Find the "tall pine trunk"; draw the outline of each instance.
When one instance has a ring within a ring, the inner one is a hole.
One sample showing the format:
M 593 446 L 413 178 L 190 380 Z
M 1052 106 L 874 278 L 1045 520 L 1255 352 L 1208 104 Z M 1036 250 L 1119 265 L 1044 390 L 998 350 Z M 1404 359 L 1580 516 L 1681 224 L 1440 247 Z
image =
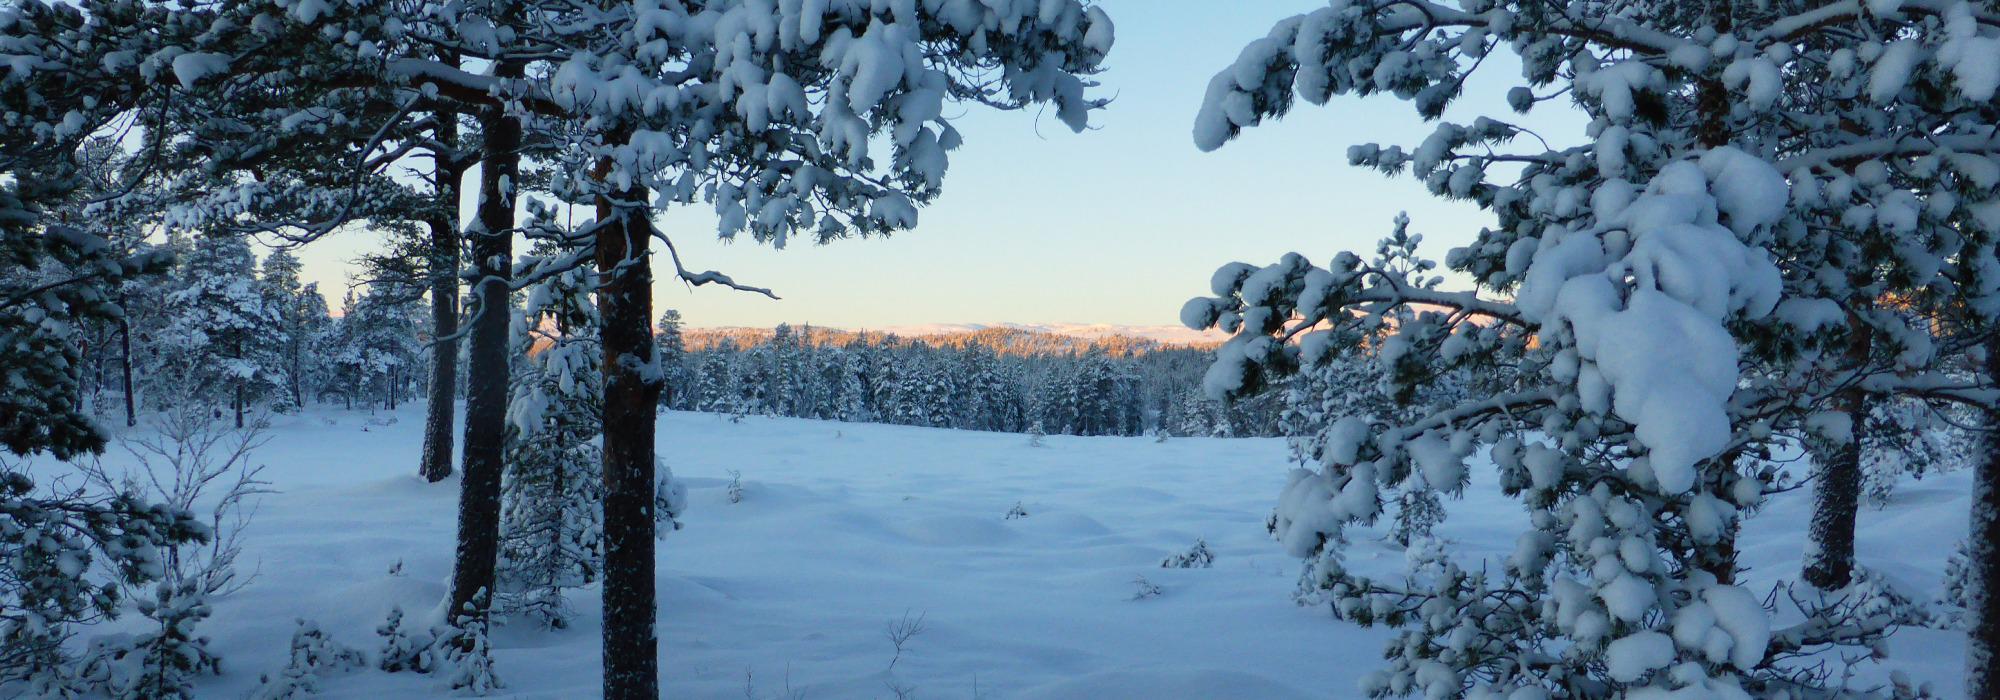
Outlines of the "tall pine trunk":
M 1846 444 L 1836 447 L 1823 463 L 1816 466 L 1817 476 L 1814 494 L 1814 511 L 1809 525 L 1806 562 L 1803 571 L 1804 580 L 1818 589 L 1830 591 L 1844 588 L 1851 582 L 1855 560 L 1855 529 L 1862 478 L 1860 441 L 1862 424 L 1866 417 L 1866 402 L 1857 396 L 1841 398 L 1836 404 L 1854 420 L 1854 435 Z
M 1844 588 L 1851 582 L 1855 563 L 1855 531 L 1862 481 L 1861 455 L 1869 406 L 1866 393 L 1855 388 L 1841 391 L 1835 398 L 1835 407 L 1850 417 L 1851 425 L 1847 442 L 1832 449 L 1830 454 L 1814 455 L 1817 464 L 1813 514 L 1809 525 L 1806 562 L 1803 571 L 1804 580 L 1818 589 L 1830 591 Z M 1873 336 L 1859 318 L 1849 321 L 1856 330 L 1850 335 L 1845 352 L 1846 365 L 1860 369 L 1868 361 Z
M 121 347 L 121 356 L 120 361 L 123 378 L 123 387 L 126 422 L 128 427 L 136 426 L 136 412 L 132 371 L 130 333 L 130 325 L 129 320 L 121 316 L 119 320 L 119 328 Z
M 603 453 L 605 556 L 603 607 L 603 689 L 606 700 L 654 700 L 659 697 L 655 586 L 655 406 L 660 392 L 659 378 L 645 371 L 653 357 L 650 317 L 651 277 L 646 253 L 651 234 L 647 191 L 641 186 L 618 193 L 623 206 L 599 199 L 596 253 L 601 285 L 597 298 L 602 323 L 603 375 Z
M 1996 585 L 2000 585 L 2000 410 L 1989 409 L 1982 457 L 1977 465 L 1971 502 L 1967 560 L 1970 572 L 1968 612 L 1972 619 L 1967 641 L 1967 698 L 2000 698 L 2000 595 L 1996 595 Z M 2000 381 L 2000 339 L 1986 342 L 1985 370 L 1989 381 Z
M 456 153 L 435 156 L 434 189 L 437 211 L 429 222 L 433 359 L 428 391 L 427 417 L 419 472 L 427 481 L 435 483 L 451 476 L 454 447 L 452 434 L 457 379 L 459 282 L 460 247 L 459 243 L 460 171 Z M 455 149 L 458 143 L 456 113 L 443 112 L 438 115 L 437 137 L 446 149 Z
M 302 412 L 307 403 L 303 385 L 304 364 L 303 359 L 303 339 L 298 331 L 302 324 L 298 321 L 302 318 L 296 307 L 299 302 L 295 299 L 289 302 L 294 307 L 286 313 L 293 318 L 289 325 L 292 329 L 287 338 L 287 374 L 292 397 Z
M 455 616 L 470 612 L 476 620 L 483 621 L 494 583 L 498 549 L 506 406 L 509 381 L 509 336 L 511 255 L 514 220 L 514 187 L 517 183 L 522 124 L 499 107 L 487 107 L 480 116 L 484 140 L 476 227 L 470 232 L 475 276 L 473 291 L 477 305 L 469 337 L 467 402 L 457 545 L 450 611 Z M 519 78 L 524 70 L 518 63 L 504 62 L 496 66 L 496 75 L 505 80 Z

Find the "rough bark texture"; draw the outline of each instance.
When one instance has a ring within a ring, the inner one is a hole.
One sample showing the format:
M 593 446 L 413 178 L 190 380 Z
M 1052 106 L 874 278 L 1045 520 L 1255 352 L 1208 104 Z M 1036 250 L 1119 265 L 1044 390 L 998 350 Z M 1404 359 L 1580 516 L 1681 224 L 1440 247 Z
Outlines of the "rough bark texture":
M 1822 590 L 1836 590 L 1846 587 L 1852 579 L 1855 557 L 1855 531 L 1862 481 L 1861 454 L 1867 416 L 1870 409 L 1866 394 L 1858 390 L 1847 390 L 1836 396 L 1835 406 L 1851 418 L 1850 441 L 1829 450 L 1830 454 L 1814 455 L 1817 461 L 1813 516 L 1809 524 L 1807 552 L 1803 575 L 1806 582 Z M 1847 364 L 1858 367 L 1868 361 L 1873 336 L 1857 321 L 1853 326 L 1858 329 L 1849 339 L 1845 351 Z
M 647 208 L 613 208 L 609 202 L 598 202 L 599 221 L 618 220 L 600 228 L 595 241 L 601 287 L 597 299 L 602 320 L 603 374 L 603 425 L 605 560 L 603 615 L 604 697 L 610 700 L 654 700 L 659 697 L 655 586 L 655 407 L 660 391 L 659 378 L 644 372 L 653 353 L 650 320 L 651 277 L 646 253 L 651 231 Z M 619 193 L 624 202 L 648 202 L 647 192 L 640 188 Z
M 120 361 L 123 378 L 123 387 L 126 422 L 128 427 L 136 426 L 136 415 L 132 371 L 130 335 L 130 325 L 128 320 L 121 318 L 119 322 L 119 328 L 121 348 L 121 357 Z
M 1986 418 L 1989 429 L 1986 433 L 1983 458 L 1978 461 L 1972 497 L 1967 559 L 1970 572 L 1968 611 L 1972 619 L 1967 641 L 1967 698 L 1991 698 L 2000 697 L 2000 633 L 2000 595 L 1994 595 L 1996 582 L 2000 582 L 2000 429 L 2000 411 L 1990 411 Z M 1990 382 L 2000 378 L 2000 339 L 1986 342 L 1986 372 Z
M 433 340 L 431 373 L 428 388 L 427 418 L 419 472 L 427 481 L 435 483 L 451 476 L 454 446 L 452 433 L 457 382 L 459 291 L 458 273 L 460 262 L 459 232 L 460 170 L 453 153 L 450 158 L 442 154 L 437 157 L 433 184 L 438 211 L 428 223 L 430 238 L 431 309 Z M 438 115 L 437 137 L 448 149 L 457 145 L 456 113 L 445 112 Z
M 1806 582 L 1822 590 L 1837 590 L 1849 585 L 1853 574 L 1855 529 L 1862 475 L 1858 439 L 1834 449 L 1825 462 L 1815 467 L 1818 473 L 1814 494 L 1814 512 L 1809 526 L 1807 555 L 1802 577 Z M 1866 410 L 1862 402 L 1843 398 L 1839 403 L 1842 409 L 1856 416 L 1857 432 L 1863 415 L 1857 409 Z
M 469 340 L 465 431 L 457 544 L 451 603 L 454 616 L 473 608 L 472 617 L 483 622 L 485 593 L 493 590 L 498 549 L 506 406 L 508 397 L 511 254 L 514 223 L 514 193 L 509 189 L 518 179 L 521 124 L 498 108 L 487 108 L 480 116 L 484 136 L 477 222 L 470 234 L 476 280 L 472 289 L 476 301 Z M 495 71 L 502 78 L 520 77 L 522 66 L 503 62 Z

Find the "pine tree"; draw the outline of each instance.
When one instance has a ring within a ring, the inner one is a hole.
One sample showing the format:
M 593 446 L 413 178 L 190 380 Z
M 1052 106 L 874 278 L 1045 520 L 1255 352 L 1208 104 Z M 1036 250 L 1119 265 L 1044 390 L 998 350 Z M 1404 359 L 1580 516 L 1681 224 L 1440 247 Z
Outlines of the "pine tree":
M 1432 120 L 1459 98 L 1467 75 L 1503 40 L 1522 58 L 1524 83 L 1508 93 L 1508 107 L 1524 113 L 1561 94 L 1591 118 L 1586 145 L 1569 148 L 1509 148 L 1526 131 L 1494 117 L 1441 125 L 1420 148 L 1352 146 L 1349 162 L 1391 173 L 1412 172 L 1435 195 L 1481 205 L 1498 221 L 1446 261 L 1479 285 L 1476 292 L 1441 292 L 1415 237 L 1372 259 L 1344 253 L 1322 268 L 1293 255 L 1273 266 L 1227 265 L 1211 280 L 1215 298 L 1190 301 L 1182 320 L 1235 333 L 1205 383 L 1213 395 L 1245 394 L 1328 358 L 1356 331 L 1384 327 L 1395 308 L 1414 312 L 1376 348 L 1399 396 L 1444 373 L 1505 365 L 1522 371 L 1417 420 L 1357 429 L 1328 445 L 1334 459 L 1295 474 L 1272 526 L 1291 553 L 1309 559 L 1304 586 L 1325 592 L 1338 615 L 1402 629 L 1370 693 L 1504 693 L 1529 686 L 1568 695 L 1670 690 L 1703 694 L 1813 693 L 1836 678 L 1786 661 L 1799 648 L 1870 644 L 1886 631 L 1881 619 L 1847 620 L 1836 610 L 1806 610 L 1802 623 L 1775 631 L 1727 558 L 1742 513 L 1757 507 L 1768 484 L 1772 431 L 1838 433 L 1822 406 L 1866 416 L 1842 390 L 1976 403 L 1936 361 L 1977 340 L 1957 327 L 1956 313 L 1983 307 L 1994 228 L 1973 213 L 1990 205 L 1993 82 L 1964 58 L 1994 40 L 1967 3 L 1898 6 L 1643 2 L 1608 14 L 1591 5 L 1341 3 L 1279 24 L 1212 80 L 1195 128 L 1196 145 L 1211 149 L 1303 99 L 1317 105 L 1336 95 L 1396 94 Z M 1500 574 L 1473 572 L 1434 556 L 1407 585 L 1356 577 L 1340 564 L 1337 522 L 1368 521 L 1379 511 L 1379 490 L 1420 473 L 1427 484 L 1459 482 L 1471 447 L 1490 444 L 1505 487 L 1525 500 L 1538 524 Z M 1880 299 L 1910 300 L 1915 313 L 1879 313 Z M 1913 318 L 1943 319 L 1937 339 Z M 1514 663 L 1525 654 L 1547 659 L 1548 666 Z M 1971 695 L 1988 694 L 1975 671 Z
M 286 249 L 277 249 L 266 256 L 262 264 L 260 278 L 265 305 L 275 309 L 283 339 L 278 348 L 280 394 L 272 401 L 278 410 L 296 410 L 305 404 L 305 385 L 306 345 L 313 332 L 303 314 L 307 309 L 303 295 L 305 291 L 299 276 L 301 266 L 299 260 Z
M 694 373 L 689 365 L 688 353 L 682 333 L 683 322 L 680 312 L 674 309 L 668 309 L 661 314 L 654 337 L 663 379 L 660 403 L 664 407 L 678 406 L 682 395 L 693 391 L 691 379 Z
M 153 368 L 147 373 L 153 381 L 189 382 L 201 400 L 229 404 L 239 428 L 252 403 L 270 398 L 285 389 L 283 350 L 289 340 L 284 335 L 282 308 L 263 293 L 256 276 L 256 262 L 248 241 L 234 237 L 202 236 L 182 240 L 183 256 L 173 276 L 172 287 L 163 297 L 164 322 L 158 336 Z M 184 396 L 178 388 L 156 391 L 162 397 Z
M 477 116 L 481 136 L 480 173 L 474 222 L 466 231 L 471 255 L 467 379 L 458 528 L 450 609 L 477 618 L 469 623 L 484 630 L 484 606 L 496 588 L 502 474 L 504 469 L 505 419 L 510 368 L 508 334 L 516 196 L 515 182 L 520 176 L 520 148 L 523 138 L 523 120 L 502 104 L 480 104 Z M 503 81 L 520 80 L 527 68 L 518 61 L 497 61 L 492 68 L 493 76 Z M 518 23 L 520 11 L 502 8 L 496 26 L 510 27 Z
M 204 43 L 228 40 L 208 33 L 213 16 L 202 12 L 176 18 L 176 11 L 139 1 L 95 3 L 88 12 L 72 5 L 34 2 L 10 6 L 0 34 L 16 64 L 34 69 L 17 71 L 0 86 L 0 233 L 0 376 L 11 389 L 0 393 L 0 445 L 17 454 L 51 452 L 61 459 L 102 449 L 105 440 L 79 404 L 80 332 L 92 322 L 116 321 L 123 316 L 118 292 L 123 282 L 164 272 L 172 257 L 163 251 L 136 245 L 137 231 L 123 231 L 114 239 L 88 222 L 116 222 L 130 211 L 157 212 L 141 193 L 140 178 L 124 172 L 111 183 L 93 176 L 91 159 L 81 157 L 85 143 L 116 130 L 107 127 L 182 87 L 174 80 L 140 80 L 134 63 L 106 59 L 120 55 L 154 55 L 169 47 L 200 50 Z M 91 180 L 112 186 L 93 192 Z M 78 214 L 65 224 L 62 213 Z
M 502 493 L 500 579 L 507 608 L 523 612 L 547 627 L 566 627 L 571 614 L 562 590 L 597 581 L 603 565 L 602 483 L 597 468 L 603 458 L 599 449 L 602 379 L 597 365 L 598 339 L 586 331 L 597 324 L 597 311 L 589 297 L 594 281 L 586 269 L 572 269 L 533 287 L 514 327 L 522 332 L 515 342 L 518 356 L 509 411 L 510 431 Z
M 300 401 L 319 402 L 330 381 L 323 340 L 331 334 L 336 325 L 317 283 L 308 283 L 301 288 L 297 297 L 294 318 L 296 326 L 291 332 L 297 335 L 296 341 L 303 357 L 299 361 L 297 378 Z
M 470 149 L 461 143 L 460 110 L 449 108 L 434 113 L 431 185 L 432 205 L 424 220 L 428 239 L 424 247 L 431 316 L 431 367 L 427 395 L 427 415 L 419 474 L 434 484 L 452 474 L 454 451 L 453 428 L 459 369 L 459 332 L 462 258 L 461 203 L 462 180 L 472 163 Z M 439 58 L 444 64 L 456 67 L 458 57 L 447 52 Z

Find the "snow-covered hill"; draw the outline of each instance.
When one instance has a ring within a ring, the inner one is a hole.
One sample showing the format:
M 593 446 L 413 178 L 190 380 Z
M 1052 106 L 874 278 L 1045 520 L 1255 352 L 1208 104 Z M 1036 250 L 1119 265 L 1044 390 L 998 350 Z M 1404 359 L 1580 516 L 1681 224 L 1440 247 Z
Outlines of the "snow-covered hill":
M 672 413 L 661 419 L 659 451 L 693 491 L 684 529 L 667 537 L 659 551 L 660 632 L 666 697 L 777 697 L 884 698 L 912 689 L 914 698 L 1353 698 L 1356 680 L 1377 666 L 1386 630 L 1359 628 L 1290 602 L 1299 567 L 1269 540 L 1263 525 L 1286 473 L 1283 444 L 1276 440 L 1047 437 L 1039 448 L 1020 435 L 812 421 Z M 245 562 L 258 576 L 246 590 L 219 601 L 205 631 L 216 639 L 228 674 L 201 687 L 203 697 L 243 698 L 261 673 L 281 668 L 295 618 L 315 619 L 339 642 L 372 651 L 375 627 L 396 604 L 420 617 L 444 595 L 449 574 L 457 483 L 426 484 L 414 476 L 423 407 L 389 413 L 319 410 L 279 419 L 259 456 L 279 493 L 266 499 L 249 534 Z M 1967 474 L 1960 471 L 1905 485 L 1891 508 L 1862 512 L 1861 562 L 1912 589 L 1934 590 L 1946 555 L 1963 533 Z M 580 614 L 574 628 L 552 632 L 520 624 L 496 632 L 496 659 L 511 698 L 583 698 L 597 694 L 599 660 L 598 593 L 593 586 L 571 598 Z M 1511 550 L 1524 518 L 1519 505 L 1497 494 L 1489 469 L 1475 469 L 1473 483 L 1439 531 L 1456 551 L 1500 556 Z M 1795 574 L 1810 495 L 1803 490 L 1780 495 L 1745 531 L 1743 555 L 1753 581 Z M 1962 656 L 1956 635 L 1911 628 L 1891 638 L 1894 665 L 1955 694 Z M 371 699 L 448 693 L 442 678 L 370 670 L 327 677 L 327 697 Z M 1348 556 L 1352 566 L 1386 573 L 1401 571 L 1404 554 L 1362 531 Z M 1202 538 L 1217 555 L 1212 569 L 1162 569 L 1159 561 Z M 897 660 L 885 629 L 907 616 L 924 624 Z M 732 505 L 725 496 L 732 471 L 741 473 L 745 498 Z M 1134 601 L 1142 577 L 1161 593 Z M 1004 517 L 1018 503 L 1028 517 Z
M 1212 347 L 1227 339 L 1227 335 L 1216 331 L 1198 331 L 1179 326 L 1142 326 L 1103 324 L 1034 324 L 984 323 L 907 325 L 866 328 L 838 328 L 798 324 L 794 329 L 811 328 L 816 341 L 844 342 L 857 337 L 878 338 L 891 335 L 909 339 L 918 338 L 941 342 L 983 344 L 999 352 L 1031 345 L 1045 346 L 1064 345 L 1080 348 L 1095 345 L 1117 349 L 1131 347 Z M 725 338 L 741 343 L 760 341 L 772 335 L 774 329 L 731 326 L 689 328 L 684 331 L 692 347 L 701 348 Z
M 1090 339 L 1122 337 L 1155 341 L 1165 345 L 1210 345 L 1226 340 L 1227 335 L 1213 330 L 1199 331 L 1176 325 L 1137 325 L 1060 323 L 1054 324 L 992 323 L 985 324 L 966 323 L 962 324 L 931 324 L 888 327 L 880 330 L 901 335 L 935 335 L 976 331 L 995 328 L 1009 329 Z

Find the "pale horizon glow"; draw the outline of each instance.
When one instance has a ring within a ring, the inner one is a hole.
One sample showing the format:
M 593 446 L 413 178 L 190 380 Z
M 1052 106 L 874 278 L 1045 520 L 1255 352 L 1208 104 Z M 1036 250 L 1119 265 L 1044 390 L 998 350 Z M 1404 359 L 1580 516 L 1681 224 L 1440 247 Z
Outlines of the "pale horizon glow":
M 1176 325 L 1181 303 L 1206 291 L 1215 268 L 1233 260 L 1265 265 L 1292 251 L 1321 264 L 1342 250 L 1371 253 L 1397 213 L 1407 211 L 1433 259 L 1469 241 L 1493 218 L 1470 205 L 1432 198 L 1420 182 L 1346 165 L 1346 147 L 1371 141 L 1413 148 L 1434 130 L 1407 103 L 1389 96 L 1337 97 L 1324 107 L 1300 103 L 1284 121 L 1253 129 L 1216 152 L 1202 153 L 1192 144 L 1192 123 L 1209 79 L 1280 19 L 1325 5 L 1311 0 L 1235 4 L 1147 0 L 1100 0 L 1117 24 L 1117 40 L 1095 94 L 1115 98 L 1083 134 L 1072 133 L 1050 115 L 958 107 L 965 145 L 953 154 L 942 197 L 921 212 L 918 228 L 890 237 L 773 249 L 744 239 L 733 243 L 716 240 L 714 215 L 702 203 L 659 216 L 690 270 L 718 269 L 747 284 L 773 288 L 781 300 L 711 286 L 692 288 L 663 277 L 655 282 L 654 313 L 673 307 L 693 327 L 768 327 L 783 323 L 870 329 L 951 324 L 1040 324 Z M 299 250 L 305 281 L 319 283 L 336 310 L 356 258 L 381 246 L 379 234 L 348 230 Z M 1482 114 L 1507 119 L 1503 89 L 1519 78 L 1512 56 L 1495 56 L 1467 86 L 1467 97 L 1445 118 L 1462 123 Z M 1519 121 L 1559 145 L 1581 138 L 1583 118 L 1565 104 L 1551 102 Z M 655 243 L 657 278 L 666 265 L 663 247 Z

